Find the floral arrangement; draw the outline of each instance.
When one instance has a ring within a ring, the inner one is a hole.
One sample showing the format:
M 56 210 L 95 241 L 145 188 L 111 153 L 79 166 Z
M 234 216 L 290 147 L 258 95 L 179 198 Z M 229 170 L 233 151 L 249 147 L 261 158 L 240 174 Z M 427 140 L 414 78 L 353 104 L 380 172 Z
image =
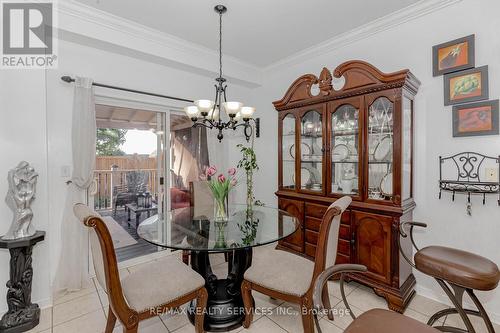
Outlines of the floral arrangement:
M 223 222 L 228 220 L 227 213 L 227 198 L 229 193 L 238 183 L 236 176 L 237 171 L 236 168 L 231 168 L 227 171 L 227 175 L 220 173 L 217 177 L 216 175 L 218 171 L 215 166 L 211 166 L 206 169 L 204 176 L 208 181 L 209 189 L 210 187 L 215 202 L 214 213 L 215 221 Z

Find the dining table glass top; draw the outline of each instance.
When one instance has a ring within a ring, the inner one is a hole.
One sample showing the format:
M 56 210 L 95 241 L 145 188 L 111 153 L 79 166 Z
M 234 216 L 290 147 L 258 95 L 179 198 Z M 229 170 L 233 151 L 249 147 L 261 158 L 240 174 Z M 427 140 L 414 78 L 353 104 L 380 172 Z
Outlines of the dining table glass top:
M 275 242 L 290 235 L 296 231 L 299 225 L 298 219 L 284 211 L 274 208 L 263 206 L 234 204 L 228 206 L 228 222 L 215 222 L 213 216 L 213 206 L 199 207 L 188 207 L 176 209 L 164 214 L 160 213 L 144 220 L 138 227 L 137 232 L 140 237 L 150 243 L 161 247 L 175 249 L 195 251 L 220 252 L 259 246 Z

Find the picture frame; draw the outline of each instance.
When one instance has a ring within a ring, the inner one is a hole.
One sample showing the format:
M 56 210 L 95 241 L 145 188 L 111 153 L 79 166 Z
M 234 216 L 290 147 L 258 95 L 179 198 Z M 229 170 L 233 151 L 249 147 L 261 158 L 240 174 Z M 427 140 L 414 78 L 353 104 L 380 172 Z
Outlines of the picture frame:
M 462 70 L 473 68 L 475 67 L 475 34 L 470 35 L 444 43 L 433 46 L 433 76 L 438 76 Z
M 488 74 L 488 65 L 480 67 L 453 73 L 447 74 L 444 77 L 444 105 L 448 105 L 461 104 L 489 99 Z
M 499 135 L 499 100 L 492 100 L 454 106 L 452 111 L 453 125 L 453 137 L 463 137 L 489 135 Z

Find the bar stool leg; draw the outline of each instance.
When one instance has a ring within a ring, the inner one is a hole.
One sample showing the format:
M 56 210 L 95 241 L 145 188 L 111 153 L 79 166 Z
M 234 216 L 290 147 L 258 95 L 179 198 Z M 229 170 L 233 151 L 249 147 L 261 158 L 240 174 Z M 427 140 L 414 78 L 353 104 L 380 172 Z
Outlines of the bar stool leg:
M 475 305 L 479 311 L 476 315 L 481 317 L 485 323 L 489 333 L 495 333 L 493 326 L 487 313 L 482 305 L 474 293 L 472 289 L 468 289 L 466 290 L 468 294 L 473 301 Z
M 449 309 L 446 311 L 440 311 L 434 315 L 430 318 L 427 324 L 432 326 L 437 319 L 441 317 L 445 314 L 449 314 L 451 310 L 453 310 L 453 313 L 458 313 L 462 319 L 467 329 L 466 331 L 455 327 L 446 326 L 436 327 L 438 329 L 444 332 L 461 332 L 476 333 L 476 332 L 465 311 L 462 306 L 463 302 L 463 296 L 465 288 L 450 284 L 453 290 L 453 291 L 449 288 L 445 281 L 436 278 L 436 280 L 441 287 L 445 292 L 454 305 L 455 309 Z

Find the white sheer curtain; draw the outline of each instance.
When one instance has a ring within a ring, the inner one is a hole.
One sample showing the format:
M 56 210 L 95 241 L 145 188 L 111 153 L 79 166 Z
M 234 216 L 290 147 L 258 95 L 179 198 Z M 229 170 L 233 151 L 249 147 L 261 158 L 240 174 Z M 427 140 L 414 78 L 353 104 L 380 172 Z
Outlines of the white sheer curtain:
M 80 202 L 86 203 L 86 194 L 93 181 L 93 172 L 95 164 L 96 136 L 95 101 L 92 85 L 93 79 L 77 77 L 75 81 L 73 108 L 72 113 L 72 146 L 73 168 L 71 182 L 68 187 L 61 228 L 61 256 L 54 283 L 54 294 L 82 289 L 88 277 L 88 229 L 73 215 L 73 204 Z

